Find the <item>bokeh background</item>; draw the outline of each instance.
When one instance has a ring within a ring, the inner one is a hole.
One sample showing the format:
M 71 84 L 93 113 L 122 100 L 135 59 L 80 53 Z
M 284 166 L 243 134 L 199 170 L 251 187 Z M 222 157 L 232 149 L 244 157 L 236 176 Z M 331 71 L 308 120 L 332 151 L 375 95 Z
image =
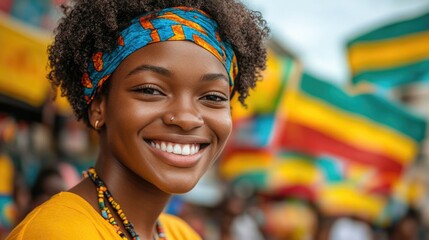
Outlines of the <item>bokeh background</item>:
M 429 147 L 427 124 L 429 117 L 429 0 L 328 0 L 324 1 L 306 0 L 248 0 L 244 2 L 251 8 L 262 12 L 272 30 L 271 39 L 266 43 L 268 48 L 268 66 L 261 81 L 248 99 L 246 110 L 233 98 L 232 103 L 235 129 L 223 155 L 191 193 L 174 197 L 165 211 L 183 218 L 207 240 L 244 239 L 248 240 L 271 239 L 360 239 L 429 239 Z M 70 188 L 80 180 L 82 171 L 93 165 L 97 152 L 97 135 L 75 120 L 66 101 L 60 97 L 52 101 L 52 93 L 46 77 L 46 48 L 52 40 L 52 33 L 60 16 L 60 6 L 67 0 L 1 0 L 0 5 L 0 239 L 32 209 L 56 193 Z

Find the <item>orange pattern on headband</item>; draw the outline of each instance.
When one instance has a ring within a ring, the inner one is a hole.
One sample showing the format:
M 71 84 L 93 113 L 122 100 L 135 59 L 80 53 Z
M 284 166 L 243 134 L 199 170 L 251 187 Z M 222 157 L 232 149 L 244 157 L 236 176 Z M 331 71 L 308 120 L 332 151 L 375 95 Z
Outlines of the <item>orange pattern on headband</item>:
M 160 37 L 157 30 L 149 20 L 149 19 L 153 16 L 149 15 L 140 18 L 140 22 L 141 26 L 145 29 L 151 30 L 151 34 L 150 35 L 152 39 L 152 42 L 158 42 L 160 41 Z
M 173 37 L 169 38 L 169 40 L 183 40 L 184 38 L 184 34 L 183 27 L 180 25 L 173 25 L 172 28 L 174 35 Z
M 208 43 L 197 35 L 194 34 L 193 37 L 194 42 L 199 45 L 201 46 L 210 52 L 214 55 L 216 55 L 214 56 L 220 60 L 218 61 L 222 61 L 222 59 L 223 59 L 213 46 Z
M 177 15 L 172 13 L 168 13 L 168 15 L 157 16 L 159 17 L 157 18 L 164 19 L 168 19 L 176 22 L 180 24 L 194 29 L 197 31 L 206 35 L 206 33 L 204 29 L 198 24 L 194 22 L 187 20 Z
M 92 88 L 93 86 L 91 81 L 89 77 L 89 74 L 86 72 L 85 72 L 82 77 L 81 82 L 84 87 L 88 88 Z
M 103 54 L 102 52 L 98 52 L 94 54 L 92 58 L 93 60 L 95 70 L 99 72 L 103 69 L 103 60 L 102 58 Z

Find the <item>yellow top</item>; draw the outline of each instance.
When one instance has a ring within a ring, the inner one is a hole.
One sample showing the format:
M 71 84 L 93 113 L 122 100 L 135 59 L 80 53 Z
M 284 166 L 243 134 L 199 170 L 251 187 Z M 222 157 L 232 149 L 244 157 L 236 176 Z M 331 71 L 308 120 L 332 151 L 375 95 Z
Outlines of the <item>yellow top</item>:
M 120 236 L 116 233 L 114 227 L 104 219 L 91 205 L 78 195 L 68 192 L 63 192 L 54 196 L 49 200 L 32 211 L 9 235 L 5 240 L 19 239 L 44 240 L 49 239 L 64 240 L 77 239 L 81 240 L 112 239 L 121 240 Z M 174 216 L 166 214 L 161 214 L 160 221 L 168 240 L 201 240 L 201 238 L 182 220 Z

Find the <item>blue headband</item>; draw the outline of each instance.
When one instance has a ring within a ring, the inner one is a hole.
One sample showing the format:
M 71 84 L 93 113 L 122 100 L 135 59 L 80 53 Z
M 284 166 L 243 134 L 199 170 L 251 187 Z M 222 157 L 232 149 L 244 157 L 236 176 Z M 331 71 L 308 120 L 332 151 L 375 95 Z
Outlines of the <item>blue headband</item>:
M 231 89 L 233 87 L 235 78 L 238 72 L 237 60 L 231 45 L 227 42 L 221 40 L 218 30 L 218 24 L 212 18 L 202 11 L 198 9 L 186 7 L 174 7 L 164 9 L 157 12 L 148 13 L 142 16 L 132 20 L 130 26 L 121 32 L 118 41 L 118 47 L 111 52 L 98 52 L 94 54 L 86 71 L 82 77 L 82 83 L 84 86 L 84 95 L 87 104 L 91 103 L 97 93 L 103 84 L 126 57 L 147 45 L 152 43 L 168 41 L 180 41 L 184 40 L 193 42 L 212 53 L 224 66 L 229 76 Z

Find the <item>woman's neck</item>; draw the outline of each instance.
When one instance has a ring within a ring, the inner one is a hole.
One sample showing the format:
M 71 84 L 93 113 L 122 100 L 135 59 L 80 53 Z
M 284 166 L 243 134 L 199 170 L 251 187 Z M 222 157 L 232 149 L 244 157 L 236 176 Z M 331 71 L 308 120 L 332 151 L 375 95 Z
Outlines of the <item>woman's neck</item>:
M 103 155 L 99 157 L 95 169 L 99 177 L 103 181 L 115 200 L 121 207 L 128 219 L 134 226 L 135 231 L 140 235 L 141 239 L 151 239 L 156 221 L 168 202 L 171 195 L 163 192 L 150 183 L 141 178 L 117 161 L 110 159 L 102 159 Z M 100 211 L 97 198 L 97 192 L 95 184 L 91 180 L 87 179 L 69 191 L 76 193 L 86 199 L 98 212 Z M 115 220 L 120 221 L 117 215 Z

